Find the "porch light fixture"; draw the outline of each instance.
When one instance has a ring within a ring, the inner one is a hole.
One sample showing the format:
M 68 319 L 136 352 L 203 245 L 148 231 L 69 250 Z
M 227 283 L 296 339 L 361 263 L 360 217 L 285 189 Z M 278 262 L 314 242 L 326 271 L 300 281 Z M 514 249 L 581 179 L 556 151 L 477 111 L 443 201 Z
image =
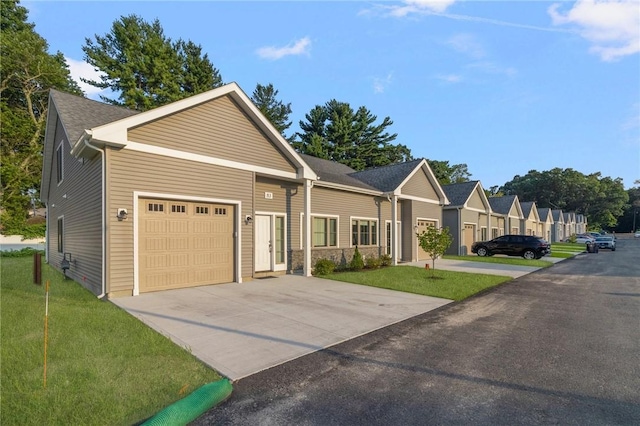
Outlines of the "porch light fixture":
M 245 220 L 245 224 L 247 224 L 247 225 L 252 223 L 253 219 L 251 215 L 246 215 Z
M 117 211 L 117 219 L 120 221 L 122 221 L 127 219 L 128 213 L 126 209 L 122 208 L 118 208 Z

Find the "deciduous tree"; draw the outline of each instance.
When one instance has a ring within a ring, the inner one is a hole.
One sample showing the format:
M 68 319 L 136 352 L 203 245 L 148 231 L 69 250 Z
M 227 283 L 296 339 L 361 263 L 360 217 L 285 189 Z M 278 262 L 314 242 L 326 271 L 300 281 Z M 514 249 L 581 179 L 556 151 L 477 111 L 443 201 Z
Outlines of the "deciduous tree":
M 432 260 L 432 270 L 435 270 L 435 260 L 439 257 L 443 255 L 450 246 L 452 242 L 452 237 L 449 231 L 448 227 L 438 229 L 434 226 L 428 226 L 427 229 L 420 233 L 416 233 L 420 247 L 429 255 Z

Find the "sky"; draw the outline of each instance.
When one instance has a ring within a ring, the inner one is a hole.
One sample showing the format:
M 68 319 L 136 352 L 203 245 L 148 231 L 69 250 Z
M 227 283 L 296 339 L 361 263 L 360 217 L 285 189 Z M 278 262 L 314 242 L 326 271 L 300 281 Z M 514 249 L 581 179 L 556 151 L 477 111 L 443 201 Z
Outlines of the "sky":
M 279 100 L 292 106 L 290 135 L 311 109 L 333 99 L 350 104 L 354 110 L 363 105 L 381 122 L 387 116 L 394 122 L 387 130 L 398 135 L 395 142 L 409 147 L 414 157 L 467 165 L 472 180 L 480 180 L 484 188 L 501 185 L 532 170 L 545 171 L 555 168 L 571 168 L 585 174 L 600 172 L 604 177 L 621 178 L 626 189 L 640 178 L 640 0 L 506 1 L 413 0 L 396 2 L 388 1 L 136 1 L 22 1 L 37 32 L 48 41 L 50 53 L 63 52 L 74 78 L 96 78 L 94 69 L 83 61 L 85 40 L 108 34 L 115 20 L 134 14 L 149 22 L 158 19 L 167 38 L 189 40 L 201 46 L 226 83 L 236 82 L 249 97 L 258 85 L 273 84 Z M 98 89 L 81 84 L 88 98 L 99 99 Z

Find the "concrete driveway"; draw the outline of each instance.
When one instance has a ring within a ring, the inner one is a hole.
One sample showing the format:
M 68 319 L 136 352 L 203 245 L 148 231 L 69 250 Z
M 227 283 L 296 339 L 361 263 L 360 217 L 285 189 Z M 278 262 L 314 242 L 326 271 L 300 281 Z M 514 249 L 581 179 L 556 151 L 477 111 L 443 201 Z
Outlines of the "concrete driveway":
M 452 302 L 449 300 L 296 275 L 286 275 L 239 284 L 235 283 L 143 294 L 139 296 L 113 299 L 114 303 L 178 344 L 189 349 L 195 356 L 233 381 L 302 356 L 435 309 Z

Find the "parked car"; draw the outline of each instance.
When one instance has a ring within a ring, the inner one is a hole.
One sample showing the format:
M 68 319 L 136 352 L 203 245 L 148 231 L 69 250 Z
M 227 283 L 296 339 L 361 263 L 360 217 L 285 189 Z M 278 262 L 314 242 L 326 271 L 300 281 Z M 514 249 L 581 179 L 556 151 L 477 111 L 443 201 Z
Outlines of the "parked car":
M 593 238 L 597 238 L 602 236 L 604 235 L 598 232 L 587 232 L 587 234 L 592 236 Z
M 592 236 L 588 234 L 581 234 L 577 236 L 576 237 L 576 243 L 580 243 L 583 244 L 587 243 L 591 243 L 595 241 L 595 237 Z
M 521 256 L 527 259 L 539 259 L 551 252 L 550 244 L 542 238 L 534 236 L 518 235 L 504 235 L 488 241 L 475 242 L 472 246 L 471 251 L 479 256 L 491 256 L 497 254 L 512 256 Z
M 596 238 L 595 242 L 599 248 L 600 249 L 609 249 L 613 251 L 617 250 L 616 249 L 616 242 L 612 236 L 602 236 Z
M 635 238 L 640 238 L 640 231 L 636 231 L 634 235 Z

